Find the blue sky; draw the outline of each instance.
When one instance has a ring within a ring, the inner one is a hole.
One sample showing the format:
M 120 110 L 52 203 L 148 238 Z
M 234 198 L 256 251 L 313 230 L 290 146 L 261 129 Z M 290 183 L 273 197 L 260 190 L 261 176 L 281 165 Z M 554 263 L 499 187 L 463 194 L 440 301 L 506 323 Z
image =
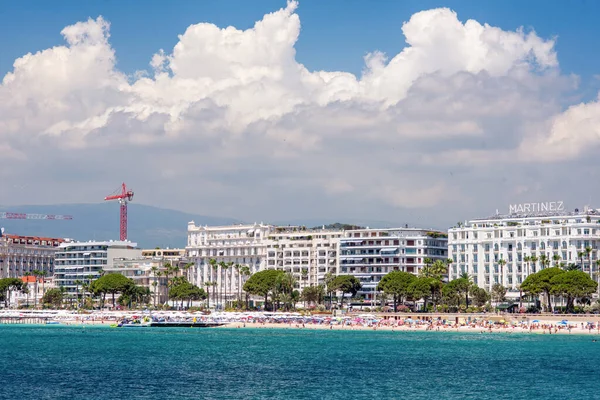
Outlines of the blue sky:
M 359 74 L 364 66 L 362 58 L 368 51 L 379 50 L 391 55 L 398 53 L 405 44 L 400 29 L 413 13 L 430 8 L 448 7 L 457 12 L 460 20 L 474 19 L 507 30 L 515 30 L 522 25 L 526 30 L 533 29 L 543 38 L 558 37 L 556 48 L 563 73 L 581 75 L 583 85 L 597 86 L 592 76 L 600 73 L 600 53 L 597 39 L 600 29 L 597 18 L 600 13 L 600 2 L 589 0 L 575 0 L 567 2 L 531 0 L 481 1 L 384 0 L 376 1 L 341 0 L 301 0 L 298 10 L 302 25 L 302 31 L 296 47 L 298 60 L 312 70 L 343 70 Z M 65 0 L 58 2 L 24 0 L 3 2 L 0 14 L 0 37 L 4 38 L 0 55 L 0 75 L 11 70 L 14 59 L 24 54 L 63 44 L 60 32 L 63 27 L 102 14 L 111 24 L 111 43 L 116 50 L 119 69 L 127 73 L 147 68 L 151 56 L 161 47 L 169 52 L 176 43 L 178 34 L 182 34 L 189 25 L 200 22 L 210 22 L 222 27 L 232 25 L 240 29 L 249 28 L 265 14 L 285 6 L 285 0 L 268 0 L 254 1 L 240 0 L 172 1 L 148 0 L 143 2 L 128 0 L 111 0 L 93 1 Z

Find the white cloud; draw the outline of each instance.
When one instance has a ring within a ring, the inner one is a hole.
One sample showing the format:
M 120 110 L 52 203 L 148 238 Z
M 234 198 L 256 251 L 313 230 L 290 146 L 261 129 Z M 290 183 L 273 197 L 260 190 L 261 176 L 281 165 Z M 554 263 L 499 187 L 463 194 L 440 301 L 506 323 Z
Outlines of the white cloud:
M 39 182 L 38 188 L 45 187 L 47 178 L 65 177 L 36 201 L 65 201 L 61 192 L 76 182 L 79 191 L 73 201 L 96 201 L 98 186 L 126 178 L 148 202 L 199 212 L 265 220 L 301 216 L 353 216 L 406 220 L 405 215 L 447 221 L 449 209 L 440 205 L 450 202 L 456 213 L 471 212 L 474 201 L 479 210 L 492 209 L 511 196 L 527 193 L 531 161 L 554 162 L 575 157 L 599 143 L 599 103 L 580 104 L 561 113 L 561 100 L 577 79 L 560 75 L 553 39 L 542 39 L 533 32 L 507 31 L 471 20 L 462 23 L 454 12 L 446 8 L 416 12 L 401 28 L 408 44 L 398 55 L 368 52 L 362 77 L 343 71 L 310 71 L 297 60 L 294 46 L 301 33 L 296 1 L 290 1 L 284 8 L 269 14 L 246 30 L 200 23 L 187 27 L 172 50 L 158 49 L 149 59 L 150 72 L 140 71 L 128 78 L 116 68 L 116 54 L 109 41 L 109 23 L 101 17 L 67 27 L 62 31 L 66 44 L 18 58 L 0 86 L 0 135 L 5 156 L 0 166 L 23 167 L 12 178 Z M 0 204 L 31 201 L 1 193 Z M 535 173 L 539 181 L 551 181 L 552 175 Z

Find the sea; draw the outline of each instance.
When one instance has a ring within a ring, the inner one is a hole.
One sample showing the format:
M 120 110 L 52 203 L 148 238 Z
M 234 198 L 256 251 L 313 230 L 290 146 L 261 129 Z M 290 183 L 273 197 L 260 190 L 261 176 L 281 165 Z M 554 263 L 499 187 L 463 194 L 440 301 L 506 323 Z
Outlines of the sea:
M 600 340 L 592 335 L 549 335 L 518 333 L 349 331 L 296 329 L 222 328 L 113 328 L 106 326 L 48 326 L 0 325 L 0 399 L 7 399 L 373 399 L 600 399 Z

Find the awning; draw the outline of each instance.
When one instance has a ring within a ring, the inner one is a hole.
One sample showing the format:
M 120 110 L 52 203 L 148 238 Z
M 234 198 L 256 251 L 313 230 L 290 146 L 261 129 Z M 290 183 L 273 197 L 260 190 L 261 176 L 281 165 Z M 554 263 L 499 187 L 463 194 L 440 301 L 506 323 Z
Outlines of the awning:
M 84 258 L 86 256 L 90 256 L 90 254 L 88 251 L 87 253 L 83 253 Z
M 359 244 L 363 242 L 363 240 L 342 240 L 341 243 L 344 244 L 348 243 Z
M 385 248 L 380 250 L 380 253 L 394 253 L 398 251 L 398 248 Z

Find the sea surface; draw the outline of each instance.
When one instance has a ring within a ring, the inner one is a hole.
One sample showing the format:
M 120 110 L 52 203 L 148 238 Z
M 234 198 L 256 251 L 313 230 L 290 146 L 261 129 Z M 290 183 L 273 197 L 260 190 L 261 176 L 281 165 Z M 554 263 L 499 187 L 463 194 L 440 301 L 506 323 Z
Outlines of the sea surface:
M 323 331 L 291 329 L 111 328 L 103 326 L 92 327 L 0 325 L 0 399 L 329 399 L 600 399 L 600 342 L 592 342 L 593 336 L 487 333 L 425 332 Z

